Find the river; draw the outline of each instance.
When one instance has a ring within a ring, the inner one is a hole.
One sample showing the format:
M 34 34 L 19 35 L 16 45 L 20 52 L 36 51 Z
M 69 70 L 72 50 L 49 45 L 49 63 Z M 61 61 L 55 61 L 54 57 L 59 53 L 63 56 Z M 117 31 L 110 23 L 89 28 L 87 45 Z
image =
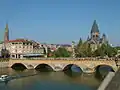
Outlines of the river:
M 1 69 L 0 70 L 0 74 L 6 74 L 14 76 L 17 75 L 22 75 L 20 76 L 24 75 L 28 77 L 22 77 L 18 79 L 15 79 L 10 81 L 6 84 L 4 83 L 0 83 L 0 90 L 96 90 L 96 89 L 99 85 L 102 82 L 96 78 L 95 78 L 94 74 L 83 74 L 77 75 L 73 73 L 69 73 L 67 74 L 63 72 L 39 72 L 35 70 L 28 70 L 20 71 L 16 71 L 10 68 L 3 68 Z M 37 74 L 33 76 L 29 76 L 32 75 L 35 74 Z

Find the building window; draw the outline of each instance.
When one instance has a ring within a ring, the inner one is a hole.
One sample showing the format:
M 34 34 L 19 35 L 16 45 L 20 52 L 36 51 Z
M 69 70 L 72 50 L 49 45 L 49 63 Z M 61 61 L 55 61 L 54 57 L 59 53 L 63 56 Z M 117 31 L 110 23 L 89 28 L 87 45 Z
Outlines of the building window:
M 16 55 L 12 55 L 13 59 L 15 56 Z
M 20 58 L 20 55 L 18 55 L 18 58 Z

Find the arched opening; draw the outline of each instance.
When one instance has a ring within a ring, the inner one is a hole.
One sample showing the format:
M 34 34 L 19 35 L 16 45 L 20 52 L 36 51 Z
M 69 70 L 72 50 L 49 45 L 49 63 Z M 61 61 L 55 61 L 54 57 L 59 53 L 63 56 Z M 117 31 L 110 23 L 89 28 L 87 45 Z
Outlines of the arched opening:
M 80 73 L 81 75 L 83 71 L 82 70 L 80 67 L 74 64 L 70 64 L 66 66 L 65 66 L 63 70 L 65 74 L 71 77 L 76 77 L 80 75 Z
M 98 65 L 95 69 L 95 77 L 101 80 L 103 80 L 108 73 L 111 72 L 115 72 L 111 66 L 107 65 Z
M 14 64 L 13 64 L 11 68 L 15 70 L 22 71 L 26 69 L 27 69 L 26 66 L 21 63 L 16 63 Z
M 35 68 L 37 71 L 44 72 L 53 71 L 53 69 L 50 65 L 46 64 L 40 64 Z

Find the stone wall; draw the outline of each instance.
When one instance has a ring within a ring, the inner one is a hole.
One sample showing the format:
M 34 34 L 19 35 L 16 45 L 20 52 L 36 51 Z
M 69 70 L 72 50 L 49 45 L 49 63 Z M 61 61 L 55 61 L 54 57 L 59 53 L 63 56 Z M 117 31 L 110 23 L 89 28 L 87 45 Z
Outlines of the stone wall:
M 10 62 L 6 61 L 4 62 L 0 62 L 0 68 L 4 68 L 8 67 L 9 63 Z

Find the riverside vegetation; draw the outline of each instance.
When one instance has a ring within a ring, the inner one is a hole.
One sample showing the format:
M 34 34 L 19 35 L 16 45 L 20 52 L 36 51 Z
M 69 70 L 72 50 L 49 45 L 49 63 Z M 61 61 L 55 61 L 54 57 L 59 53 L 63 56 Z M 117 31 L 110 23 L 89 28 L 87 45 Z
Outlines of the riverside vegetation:
M 107 43 L 108 44 L 102 44 L 100 47 L 99 45 L 95 51 L 93 51 L 91 50 L 90 45 L 89 43 L 85 42 L 84 43 L 80 37 L 79 43 L 75 46 L 75 56 L 78 57 L 99 57 L 103 58 L 107 56 L 108 57 L 116 57 L 114 56 L 118 53 L 117 52 L 120 48 L 120 47 L 113 47 Z M 55 52 L 49 52 L 47 53 L 52 53 L 52 57 L 71 57 L 72 53 L 72 52 L 67 51 L 64 47 L 62 47 L 58 48 Z

